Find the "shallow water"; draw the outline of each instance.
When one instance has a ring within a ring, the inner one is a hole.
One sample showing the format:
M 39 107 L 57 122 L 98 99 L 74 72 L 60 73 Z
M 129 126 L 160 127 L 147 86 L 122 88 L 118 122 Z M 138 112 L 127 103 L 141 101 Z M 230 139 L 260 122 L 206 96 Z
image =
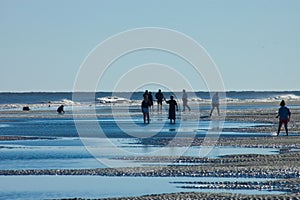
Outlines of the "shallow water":
M 124 167 L 145 166 L 150 165 L 150 163 L 144 162 L 137 162 L 113 159 L 117 157 L 140 156 L 172 156 L 174 157 L 183 155 L 184 156 L 204 157 L 215 158 L 221 156 L 237 154 L 278 154 L 280 150 L 271 148 L 240 148 L 228 146 L 222 147 L 217 146 L 212 148 L 210 152 L 205 156 L 201 155 L 201 147 L 196 146 L 186 147 L 159 146 L 135 144 L 138 140 L 132 138 L 120 139 L 112 138 L 108 141 L 105 139 L 92 139 L 94 143 L 89 143 L 94 150 L 96 149 L 97 160 L 85 147 L 79 138 L 60 138 L 58 139 L 34 140 L 6 141 L 0 141 L 0 147 L 1 151 L 0 158 L 1 162 L 0 169 L 46 169 L 69 168 L 104 168 L 113 166 L 116 167 Z M 172 163 L 151 163 L 151 165 L 155 164 L 159 165 L 174 164 Z
M 142 162 L 136 162 L 120 160 L 114 160 L 115 157 L 140 156 L 185 156 L 206 157 L 215 158 L 219 156 L 238 154 L 277 154 L 279 150 L 270 148 L 249 148 L 223 147 L 190 147 L 188 143 L 186 147 L 158 146 L 148 145 L 139 143 L 139 138 L 166 137 L 175 139 L 178 137 L 192 138 L 197 137 L 206 137 L 210 138 L 241 136 L 265 136 L 269 134 L 225 132 L 217 132 L 208 133 L 206 129 L 217 127 L 223 122 L 197 121 L 180 121 L 176 124 L 169 124 L 166 119 L 162 120 L 159 115 L 155 117 L 150 125 L 144 125 L 140 118 L 106 118 L 92 119 L 86 118 L 77 120 L 81 127 L 76 127 L 72 118 L 53 118 L 49 115 L 48 118 L 29 117 L 23 117 L 3 119 L 0 123 L 0 135 L 15 135 L 44 137 L 47 139 L 33 140 L 0 141 L 0 161 L 1 159 L 0 169 L 42 169 L 65 168 L 96 168 L 146 166 L 150 163 Z M 223 127 L 230 128 L 240 128 L 252 126 L 259 126 L 264 124 L 253 123 L 225 122 Z M 209 148 L 209 152 L 203 153 L 205 148 Z M 76 133 L 82 129 L 85 133 Z M 165 165 L 170 163 L 155 163 Z
M 179 121 L 175 124 L 171 124 L 164 118 L 156 117 L 152 119 L 150 125 L 145 125 L 142 121 L 142 119 L 137 117 L 133 118 L 107 118 L 91 119 L 87 118 L 83 119 L 76 119 L 76 126 L 73 118 L 64 118 L 66 117 L 58 118 L 56 114 L 55 117 L 48 116 L 47 118 L 40 118 L 36 116 L 31 117 L 27 116 L 15 118 L 2 118 L 0 125 L 0 135 L 38 136 L 43 137 L 86 137 L 88 136 L 99 137 L 99 131 L 108 138 L 144 137 L 157 136 L 168 137 L 179 133 L 184 136 L 197 136 L 204 137 L 202 136 L 208 132 L 206 130 L 224 128 L 243 128 L 255 126 L 269 125 L 270 124 L 256 123 L 233 122 L 213 121 Z M 219 130 L 215 132 L 219 135 Z M 264 136 L 269 134 L 259 134 Z
M 180 186 L 184 186 L 184 184 L 179 184 L 173 183 L 174 181 L 179 182 L 204 181 L 208 182 L 225 181 L 235 182 L 236 181 L 266 181 L 271 179 L 232 178 L 216 178 L 204 177 L 206 178 L 199 177 L 195 178 L 189 177 L 117 177 L 95 176 L 2 176 L 0 183 L 0 197 L 4 199 L 33 199 L 66 198 L 79 197 L 86 198 L 122 197 L 127 196 L 138 196 L 142 195 L 181 192 L 187 192 L 191 191 L 202 192 L 206 191 L 211 192 L 221 192 L 225 190 L 215 190 L 187 189 L 180 188 Z M 274 191 L 252 190 L 231 190 L 233 191 L 226 190 L 227 192 L 256 194 L 280 194 L 283 192 Z

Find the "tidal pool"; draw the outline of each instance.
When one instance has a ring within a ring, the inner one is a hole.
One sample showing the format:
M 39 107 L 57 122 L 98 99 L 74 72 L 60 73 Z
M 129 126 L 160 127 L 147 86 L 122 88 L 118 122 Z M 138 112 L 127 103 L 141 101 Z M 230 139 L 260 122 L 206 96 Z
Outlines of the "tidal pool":
M 193 181 L 204 181 L 208 182 L 225 181 L 229 181 L 233 182 L 238 181 L 266 181 L 272 179 L 228 178 L 221 178 L 199 177 L 195 178 L 189 177 L 118 177 L 96 176 L 2 176 L 0 179 L 0 197 L 4 199 L 41 199 L 64 198 L 94 198 L 115 197 L 138 196 L 150 194 L 156 194 L 180 192 L 189 192 L 193 191 L 198 192 L 224 192 L 237 193 L 260 194 L 281 194 L 284 192 L 276 191 L 252 190 L 216 190 L 185 189 L 177 187 L 184 184 L 173 184 L 174 181 L 186 182 Z
M 119 139 L 115 138 L 105 139 L 93 139 L 89 144 L 97 156 L 98 160 L 88 151 L 79 138 L 60 138 L 56 139 L 32 140 L 0 141 L 0 147 L 1 151 L 0 156 L 1 162 L 0 169 L 56 169 L 79 168 L 95 168 L 118 167 L 133 167 L 155 165 L 153 164 L 161 165 L 174 164 L 172 163 L 159 163 L 135 162 L 128 160 L 120 160 L 114 158 L 136 156 L 170 156 L 174 157 L 185 156 L 202 157 L 201 152 L 202 147 L 198 146 L 183 147 L 161 146 L 134 144 L 132 144 L 137 142 L 137 139 L 129 138 L 123 138 Z M 280 150 L 271 148 L 253 148 L 226 146 L 216 146 L 211 148 L 209 153 L 204 157 L 215 158 L 222 156 L 237 154 L 278 154 Z

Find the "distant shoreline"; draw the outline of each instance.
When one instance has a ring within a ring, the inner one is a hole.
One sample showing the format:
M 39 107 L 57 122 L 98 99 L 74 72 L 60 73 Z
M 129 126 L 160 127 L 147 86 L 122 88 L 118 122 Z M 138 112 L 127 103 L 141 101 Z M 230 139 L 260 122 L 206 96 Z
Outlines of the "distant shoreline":
M 224 92 L 229 93 L 235 92 L 242 93 L 247 93 L 251 92 L 260 93 L 266 93 L 272 92 L 276 93 L 295 92 L 300 92 L 300 90 L 227 90 Z M 0 94 L 12 94 L 33 93 L 72 93 L 75 91 L 0 91 Z M 118 93 L 132 93 L 132 91 L 77 91 L 75 92 L 84 93 L 113 93 L 111 92 Z M 215 91 L 202 90 L 198 90 L 196 91 L 188 91 L 186 92 L 202 93 L 217 92 Z M 179 93 L 183 91 L 182 90 L 176 90 L 174 91 L 171 92 Z M 133 91 L 139 93 L 144 93 L 144 91 Z M 155 92 L 157 91 L 155 90 L 150 90 Z

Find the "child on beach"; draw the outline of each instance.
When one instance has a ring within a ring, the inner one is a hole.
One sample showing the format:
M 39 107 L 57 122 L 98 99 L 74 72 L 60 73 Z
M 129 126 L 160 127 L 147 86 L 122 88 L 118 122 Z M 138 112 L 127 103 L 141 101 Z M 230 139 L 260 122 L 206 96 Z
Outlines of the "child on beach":
M 149 106 L 148 95 L 144 95 L 144 100 L 142 102 L 141 106 L 143 115 L 144 123 L 146 123 L 146 117 L 147 119 L 148 124 L 150 123 L 149 108 Z
M 284 126 L 286 133 L 287 137 L 288 135 L 288 123 L 290 120 L 291 113 L 289 109 L 285 106 L 285 102 L 283 99 L 280 104 L 281 107 L 280 107 L 278 111 L 278 115 L 275 117 L 278 118 L 279 116 L 279 124 L 278 126 L 277 137 L 279 134 L 283 123 L 284 125 Z
M 169 104 L 169 117 L 168 117 L 170 120 L 171 125 L 172 123 L 172 119 L 174 122 L 175 125 L 176 114 L 176 111 L 178 111 L 178 108 L 176 100 L 174 100 L 174 96 L 171 95 L 170 98 L 171 99 L 165 102 L 168 104 Z

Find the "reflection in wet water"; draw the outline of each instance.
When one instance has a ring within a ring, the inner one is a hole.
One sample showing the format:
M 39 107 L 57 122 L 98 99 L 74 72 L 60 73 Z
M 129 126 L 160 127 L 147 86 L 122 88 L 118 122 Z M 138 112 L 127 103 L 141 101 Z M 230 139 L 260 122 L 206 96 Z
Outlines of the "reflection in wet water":
M 182 192 L 223 192 L 257 194 L 282 194 L 283 192 L 276 191 L 256 190 L 227 190 L 190 189 L 185 189 L 180 186 L 185 186 L 184 182 L 193 182 L 197 181 L 214 182 L 218 181 L 227 182 L 245 181 L 246 182 L 263 182 L 271 179 L 243 178 L 220 178 L 222 177 L 213 178 L 207 177 L 203 178 L 199 177 L 195 178 L 191 177 L 118 177 L 96 176 L 7 176 L 1 177 L 0 186 L 0 196 L 5 199 L 15 199 L 21 197 L 24 199 L 42 199 L 65 198 L 77 197 L 78 198 L 86 198 L 88 193 L 88 198 L 122 197 L 133 196 L 138 196 L 150 194 L 156 194 Z M 177 184 L 173 182 L 182 182 L 182 184 Z
M 61 139 L 42 140 L 0 141 L 1 150 L 0 159 L 3 161 L 0 166 L 0 169 L 36 169 L 71 168 L 104 168 L 109 166 L 97 161 L 87 150 L 82 144 L 80 138 L 59 138 Z M 102 160 L 105 159 L 121 167 L 144 166 L 150 163 L 145 162 L 140 162 L 140 163 L 121 160 L 113 160 L 117 157 L 140 156 L 183 156 L 202 157 L 200 154 L 202 146 L 179 147 L 175 146 L 164 146 L 144 144 L 139 144 L 139 139 L 129 138 L 124 138 L 120 139 L 112 138 L 109 140 L 92 138 L 89 143 L 94 149 L 98 158 Z M 215 146 L 206 157 L 212 158 L 216 158 L 221 156 L 237 154 L 278 154 L 280 150 L 271 148 L 250 148 L 242 147 L 220 146 Z M 164 165 L 173 163 L 163 163 Z

